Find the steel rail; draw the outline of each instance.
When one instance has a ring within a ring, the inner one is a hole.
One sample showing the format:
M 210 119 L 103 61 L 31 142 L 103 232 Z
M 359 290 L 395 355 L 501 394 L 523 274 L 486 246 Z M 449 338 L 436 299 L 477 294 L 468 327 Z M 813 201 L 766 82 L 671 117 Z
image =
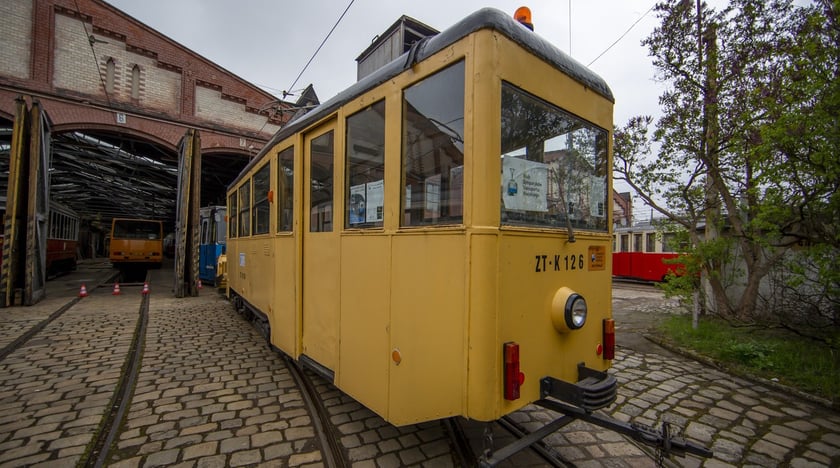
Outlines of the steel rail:
M 109 450 L 119 432 L 121 424 L 130 405 L 134 389 L 136 385 L 144 347 L 148 322 L 149 294 L 143 294 L 139 310 L 137 323 L 133 337 L 114 394 L 109 406 L 110 410 L 106 412 L 94 437 L 77 466 L 100 468 L 106 465 Z M 146 282 L 149 282 L 151 274 L 147 272 Z
M 60 307 L 46 318 L 35 325 L 0 350 L 0 362 L 13 352 L 20 348 L 40 332 L 48 325 L 62 315 L 68 310 L 77 304 L 83 298 L 79 297 L 75 297 Z M 111 281 L 117 275 L 115 274 L 110 276 L 94 287 L 99 287 Z
M 322 442 L 322 453 L 324 457 L 324 465 L 330 468 L 347 468 L 350 464 L 330 421 L 328 413 L 312 382 L 298 363 L 283 352 L 282 355 L 292 376 L 301 392 L 305 403 L 313 416 L 312 423 L 318 436 Z

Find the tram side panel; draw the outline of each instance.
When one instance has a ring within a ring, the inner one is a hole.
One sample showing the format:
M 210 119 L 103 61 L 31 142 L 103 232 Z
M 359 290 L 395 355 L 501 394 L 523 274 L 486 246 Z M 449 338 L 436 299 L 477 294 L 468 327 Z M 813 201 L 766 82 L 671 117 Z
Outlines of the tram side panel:
M 251 294 L 249 298 L 254 306 L 265 313 L 270 320 L 273 313 L 274 290 L 278 287 L 273 274 L 277 260 L 274 255 L 273 243 L 266 235 L 248 240 L 249 247 L 246 251 L 248 255 L 247 260 L 250 264 L 251 268 L 248 276 Z
M 444 234 L 423 233 L 418 235 L 394 236 L 392 259 L 391 336 L 391 357 L 389 379 L 390 394 L 388 420 L 397 425 L 401 425 L 462 414 L 464 389 L 466 381 L 466 269 L 467 252 L 463 233 Z
M 340 359 L 336 382 L 346 393 L 383 416 L 388 414 L 388 378 L 390 365 L 394 365 L 390 359 L 390 303 L 392 295 L 390 270 L 391 235 L 352 235 L 342 237 L 341 260 L 342 265 L 340 306 L 341 312 L 339 347 Z
M 501 291 L 499 270 L 510 267 L 500 262 L 499 233 L 497 229 L 491 233 L 472 233 L 469 237 L 469 311 L 466 325 L 467 379 L 465 386 L 466 406 L 463 413 L 474 420 L 491 421 L 499 418 L 502 401 L 503 385 L 501 379 L 503 372 L 503 357 L 499 339 L 499 322 L 502 312 L 498 307 Z
M 271 343 L 289 356 L 298 358 L 298 334 L 299 324 L 297 304 L 297 266 L 299 262 L 296 249 L 296 237 L 289 235 L 284 235 L 274 239 L 274 260 L 273 271 L 268 270 L 267 276 L 271 276 L 271 284 L 270 289 L 273 293 L 273 307 L 265 310 L 270 310 L 269 317 L 271 325 Z

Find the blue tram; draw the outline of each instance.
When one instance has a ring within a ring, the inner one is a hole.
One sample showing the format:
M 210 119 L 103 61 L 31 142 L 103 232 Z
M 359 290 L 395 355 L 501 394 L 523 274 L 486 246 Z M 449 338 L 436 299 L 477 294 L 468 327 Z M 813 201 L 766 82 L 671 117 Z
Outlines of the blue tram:
M 226 242 L 226 206 L 209 206 L 201 208 L 199 216 L 200 222 L 199 270 L 199 277 L 202 282 L 206 282 L 212 284 L 216 281 L 217 273 L 217 264 L 219 256 L 225 254 Z

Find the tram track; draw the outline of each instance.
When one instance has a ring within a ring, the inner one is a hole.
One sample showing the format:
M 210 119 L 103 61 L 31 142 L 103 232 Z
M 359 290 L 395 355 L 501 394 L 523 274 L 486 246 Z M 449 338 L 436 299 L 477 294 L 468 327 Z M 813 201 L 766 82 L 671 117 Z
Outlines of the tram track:
M 533 466 L 536 459 L 548 466 L 563 468 L 576 466 L 565 458 L 551 446 L 544 441 L 540 440 L 530 445 L 510 450 L 510 446 L 515 444 L 532 434 L 528 430 L 508 415 L 503 417 L 496 421 L 487 423 L 481 423 L 484 427 L 480 442 L 474 435 L 471 439 L 466 433 L 471 432 L 464 428 L 464 424 L 472 424 L 461 418 L 449 418 L 442 421 L 445 425 L 449 434 L 454 456 L 464 467 L 475 467 L 496 466 L 486 461 L 496 454 L 493 449 L 501 451 L 503 445 L 509 456 L 502 461 L 508 464 Z M 505 438 L 505 442 L 495 446 L 493 433 L 501 432 L 509 437 Z
M 138 314 L 138 319 L 128 352 L 114 392 L 114 396 L 93 439 L 89 445 L 87 450 L 77 466 L 92 467 L 99 468 L 105 466 L 108 459 L 109 450 L 120 431 L 120 427 L 131 402 L 132 393 L 136 384 L 142 358 L 142 354 L 148 322 L 149 294 L 142 294 Z M 150 273 L 146 273 L 145 285 L 150 281 Z
M 90 437 L 75 466 L 97 467 L 106 466 L 109 449 L 115 440 L 128 407 L 137 377 L 148 316 L 149 295 L 140 294 L 137 316 L 130 313 L 122 315 L 127 320 L 128 330 L 134 330 L 123 354 L 115 360 L 107 360 L 100 363 L 104 368 L 95 374 L 101 376 L 107 374 L 109 368 L 116 369 L 114 382 L 101 408 L 101 417 L 98 423 L 92 421 L 88 430 Z M 76 346 L 72 341 L 56 341 L 53 326 L 66 330 L 69 323 L 79 331 L 91 331 L 97 329 L 102 316 L 90 315 L 94 311 L 107 309 L 119 304 L 118 308 L 128 312 L 138 300 L 125 294 L 121 299 L 118 292 L 106 293 L 104 288 L 120 275 L 115 272 L 87 288 L 83 288 L 79 296 L 59 301 L 42 311 L 46 317 L 24 331 L 0 350 L 0 363 L 12 355 L 30 347 L 34 349 L 56 346 L 61 342 Z M 74 354 L 67 363 L 72 366 L 88 367 L 81 354 Z M 91 383 L 89 396 L 99 393 L 104 386 Z M 63 346 L 55 349 L 54 353 L 62 353 Z M 65 316 L 73 315 L 72 319 L 64 320 Z M 63 435 L 72 438 L 72 432 Z M 85 354 L 91 350 L 82 346 L 85 350 Z M 78 362 L 75 357 L 82 357 Z M 145 278 L 149 281 L 148 273 Z
M 54 311 L 46 318 L 35 325 L 23 333 L 18 337 L 0 350 L 0 362 L 12 353 L 22 347 L 51 323 L 60 317 L 66 312 L 76 305 L 83 297 L 75 297 L 62 305 Z M 95 286 L 97 288 L 101 287 L 110 282 L 119 274 L 115 273 Z
M 321 442 L 323 461 L 324 465 L 329 468 L 345 468 L 350 466 L 350 461 L 342 448 L 338 434 L 329 419 L 329 415 L 312 380 L 301 366 L 287 355 L 283 354 L 283 358 L 302 395 L 309 412 L 313 415 L 312 422 L 316 433 Z
M 656 291 L 660 291 L 654 283 L 647 281 L 628 279 L 621 278 L 623 279 L 613 278 L 613 288 L 617 289 L 652 292 Z

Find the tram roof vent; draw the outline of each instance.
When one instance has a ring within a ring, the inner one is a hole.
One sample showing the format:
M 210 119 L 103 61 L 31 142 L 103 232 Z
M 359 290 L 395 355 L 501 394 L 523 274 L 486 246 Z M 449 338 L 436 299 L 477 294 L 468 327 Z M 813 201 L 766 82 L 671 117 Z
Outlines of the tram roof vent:
M 413 18 L 403 15 L 384 32 L 374 38 L 370 46 L 366 49 L 356 58 L 357 64 L 357 80 L 360 80 L 408 51 L 414 43 L 426 37 L 436 35 L 439 31 Z

